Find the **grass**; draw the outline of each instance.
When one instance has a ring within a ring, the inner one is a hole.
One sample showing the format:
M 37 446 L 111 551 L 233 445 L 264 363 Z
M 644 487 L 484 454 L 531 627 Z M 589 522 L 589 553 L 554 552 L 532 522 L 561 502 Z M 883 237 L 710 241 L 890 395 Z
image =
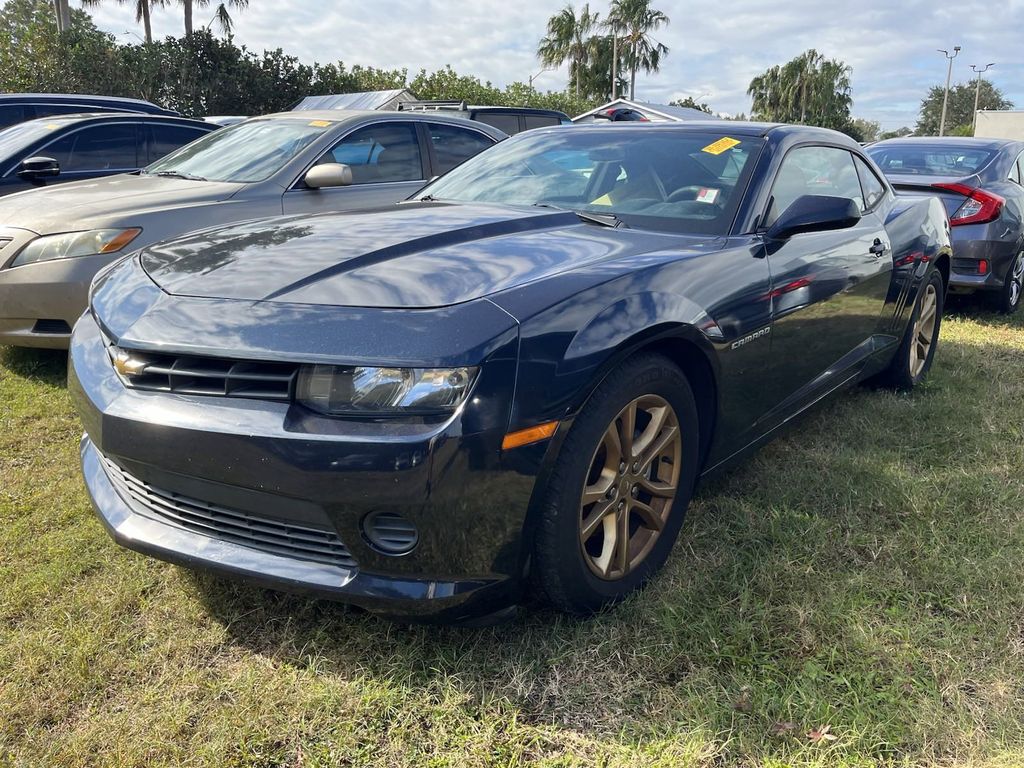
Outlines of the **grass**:
M 64 361 L 56 354 L 0 349 L 0 766 L 74 766 L 596 765 L 605 766 L 1022 766 L 1024 754 L 1024 317 L 1009 321 L 968 308 L 946 320 L 938 360 L 927 385 L 911 396 L 861 389 L 832 401 L 789 434 L 699 494 L 668 568 L 648 589 L 602 617 L 580 623 L 536 608 L 503 628 L 466 630 L 398 626 L 338 606 L 228 583 L 135 555 L 114 545 L 93 518 L 77 472 L 77 420 L 64 388 Z

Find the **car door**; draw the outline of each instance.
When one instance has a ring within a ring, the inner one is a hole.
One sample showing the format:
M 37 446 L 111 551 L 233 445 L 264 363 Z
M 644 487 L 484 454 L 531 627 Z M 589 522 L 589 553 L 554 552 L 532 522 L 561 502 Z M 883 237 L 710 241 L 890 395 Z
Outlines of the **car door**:
M 53 158 L 60 164 L 60 175 L 44 184 L 61 183 L 134 171 L 140 167 L 141 138 L 138 123 L 129 121 L 121 122 L 104 122 L 71 130 L 40 148 L 33 151 L 33 155 Z
M 484 150 L 494 145 L 496 141 L 481 131 L 465 127 L 438 123 L 431 123 L 426 126 L 432 171 L 433 176 L 442 175 Z
M 308 188 L 302 180 L 305 170 L 285 194 L 282 203 L 284 213 L 327 212 L 369 207 L 397 202 L 408 197 L 426 184 L 428 167 L 416 123 L 412 121 L 385 121 L 356 129 L 344 137 L 317 159 L 313 165 L 324 163 L 342 163 L 352 168 L 353 182 L 348 186 L 317 189 Z
M 765 223 L 769 227 L 790 204 L 803 195 L 828 195 L 854 199 L 863 215 L 855 226 L 841 230 L 801 233 L 782 241 L 765 240 L 765 251 L 772 277 L 770 296 L 772 321 L 771 364 L 771 400 L 778 404 L 771 414 L 782 419 L 857 373 L 870 353 L 888 293 L 892 269 L 891 247 L 879 212 L 877 194 L 866 206 L 853 154 L 845 148 L 817 145 L 795 147 L 786 154 L 774 181 Z

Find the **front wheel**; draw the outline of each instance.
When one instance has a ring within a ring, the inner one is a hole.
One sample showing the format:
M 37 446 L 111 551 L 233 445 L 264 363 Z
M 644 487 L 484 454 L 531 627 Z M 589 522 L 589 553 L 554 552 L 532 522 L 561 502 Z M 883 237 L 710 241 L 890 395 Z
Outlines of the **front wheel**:
M 1005 277 L 1003 287 L 997 295 L 997 302 L 996 307 L 999 312 L 1009 315 L 1013 314 L 1019 309 L 1024 288 L 1024 250 L 1016 256 L 1009 268 Z
M 699 428 L 695 400 L 685 375 L 664 356 L 643 353 L 627 361 L 598 387 L 575 421 L 561 448 L 546 489 L 534 549 L 532 579 L 546 601 L 569 613 L 585 616 L 621 599 L 642 585 L 663 565 L 679 533 L 697 475 Z
M 931 368 L 938 345 L 944 303 L 945 287 L 941 273 L 933 270 L 921 287 L 903 340 L 890 365 L 883 375 L 883 380 L 892 387 L 903 390 L 910 390 L 921 383 Z

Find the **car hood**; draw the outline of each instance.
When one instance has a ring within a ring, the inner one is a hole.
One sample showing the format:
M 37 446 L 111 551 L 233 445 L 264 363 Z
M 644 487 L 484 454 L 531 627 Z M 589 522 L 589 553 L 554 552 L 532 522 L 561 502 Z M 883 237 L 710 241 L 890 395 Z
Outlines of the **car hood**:
M 41 235 L 77 229 L 93 220 L 106 219 L 156 210 L 177 208 L 229 199 L 244 186 L 234 183 L 196 181 L 167 177 L 122 174 L 102 178 L 62 184 L 30 190 L 0 198 L 0 226 L 11 226 L 31 230 Z
M 202 232 L 155 246 L 143 252 L 141 262 L 152 279 L 166 292 L 183 296 L 345 306 L 423 308 L 453 305 L 598 262 L 680 244 L 680 237 L 634 230 L 619 230 L 581 221 L 574 213 L 559 210 L 432 202 L 400 204 L 371 211 L 265 219 Z

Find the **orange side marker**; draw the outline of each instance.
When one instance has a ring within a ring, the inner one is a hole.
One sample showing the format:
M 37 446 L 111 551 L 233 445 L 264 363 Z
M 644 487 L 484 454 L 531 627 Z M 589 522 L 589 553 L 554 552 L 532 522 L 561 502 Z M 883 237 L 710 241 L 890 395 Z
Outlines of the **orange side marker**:
M 503 450 L 508 450 L 538 442 L 550 438 L 555 432 L 559 424 L 558 420 L 527 428 L 506 434 L 501 445 Z

